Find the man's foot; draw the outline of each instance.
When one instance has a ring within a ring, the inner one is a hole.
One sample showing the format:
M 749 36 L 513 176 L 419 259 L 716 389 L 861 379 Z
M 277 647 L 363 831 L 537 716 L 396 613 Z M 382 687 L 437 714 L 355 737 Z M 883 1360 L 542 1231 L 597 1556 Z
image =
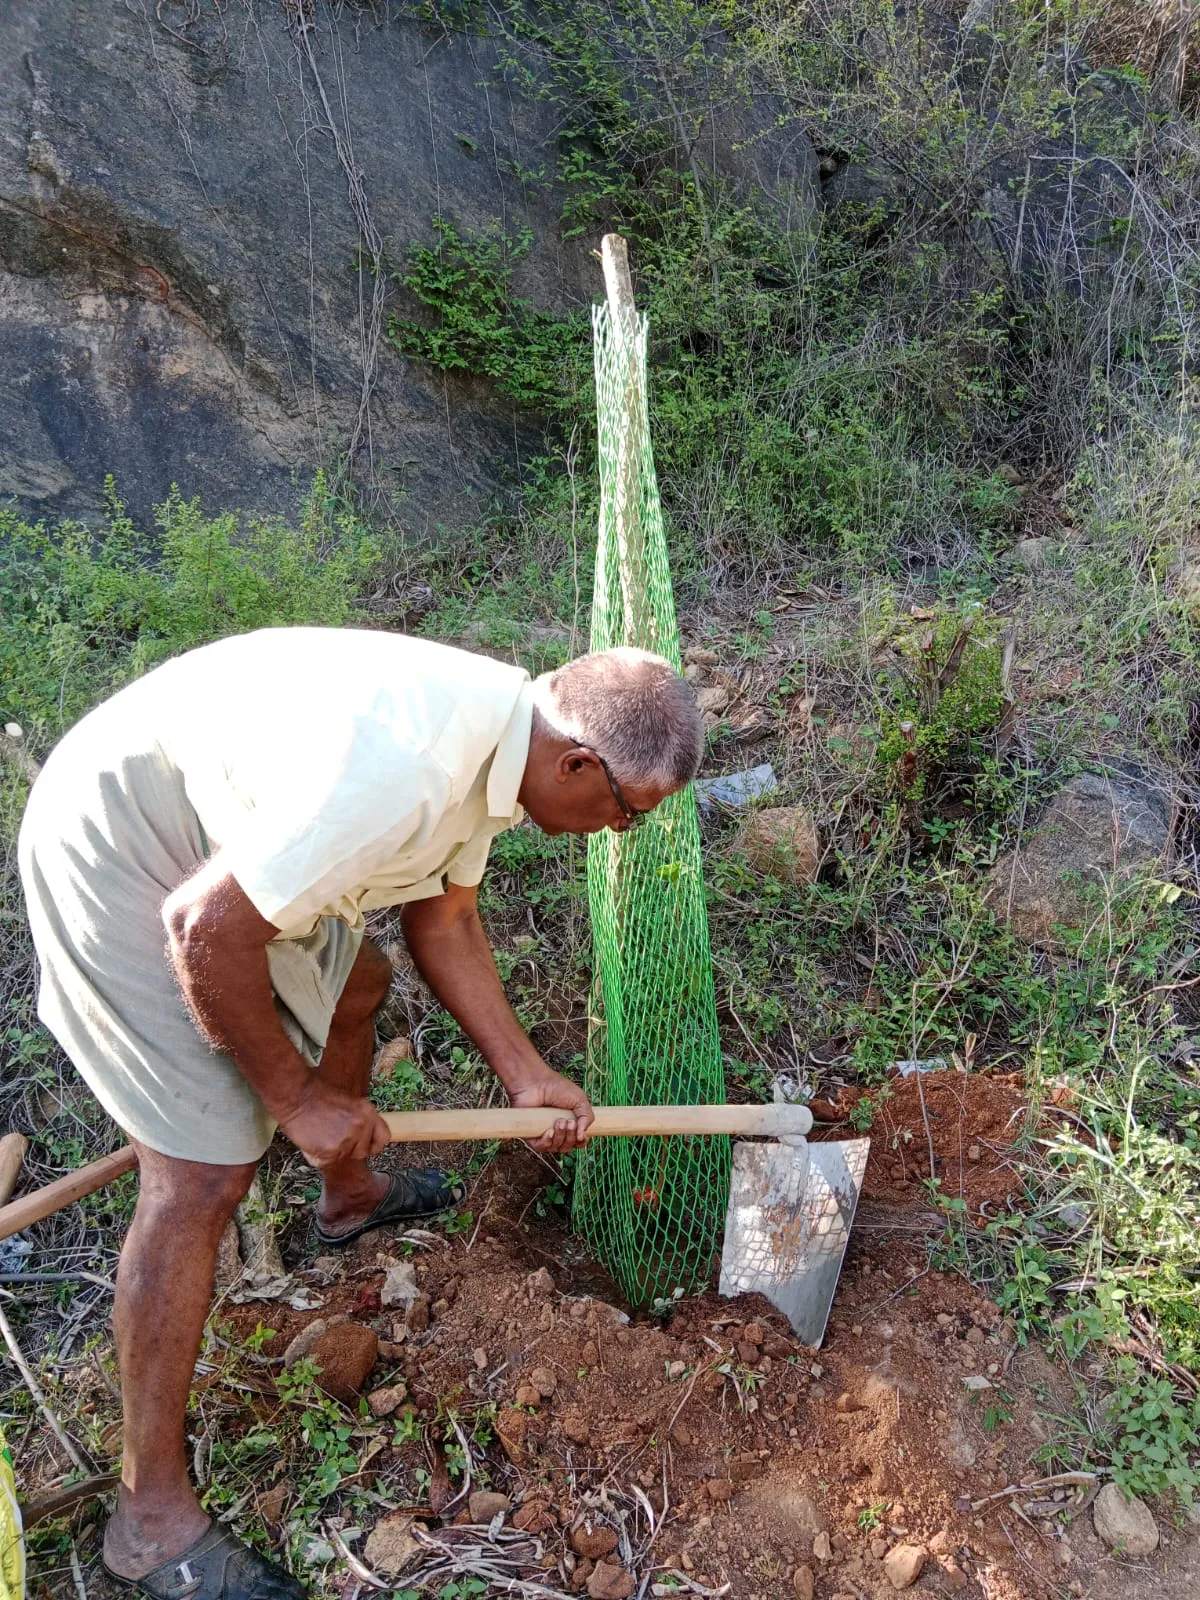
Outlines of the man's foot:
M 325 1178 L 315 1212 L 318 1235 L 334 1237 L 359 1226 L 371 1216 L 391 1192 L 391 1180 L 389 1174 L 362 1167 L 351 1184 L 340 1182 L 335 1185 Z
M 368 1232 L 389 1224 L 406 1222 L 437 1214 L 459 1203 L 465 1194 L 464 1185 L 450 1182 L 447 1174 L 438 1169 L 406 1169 L 384 1178 L 386 1190 L 368 1215 L 332 1227 L 318 1211 L 315 1233 L 322 1244 L 333 1247 L 346 1244 Z
M 104 1563 L 111 1576 L 154 1600 L 306 1600 L 304 1587 L 276 1564 L 239 1541 L 230 1530 L 213 1523 L 195 1541 L 162 1563 L 132 1579 L 111 1565 L 106 1534 Z
M 107 1523 L 104 1536 L 103 1557 L 106 1568 L 116 1577 L 136 1581 L 203 1537 L 211 1525 L 211 1520 L 190 1493 L 185 1500 L 177 1496 L 169 1503 L 148 1511 L 123 1488 L 119 1492 L 117 1510 Z

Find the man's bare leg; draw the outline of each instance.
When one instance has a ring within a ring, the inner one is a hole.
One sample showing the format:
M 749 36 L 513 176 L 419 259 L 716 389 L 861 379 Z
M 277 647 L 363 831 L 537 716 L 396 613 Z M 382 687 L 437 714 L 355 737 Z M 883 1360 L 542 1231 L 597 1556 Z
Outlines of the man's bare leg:
M 374 1019 L 387 996 L 393 975 L 390 962 L 369 939 L 364 938 L 334 1013 L 317 1074 L 330 1085 L 356 1096 L 368 1095 L 375 1040 Z M 388 1177 L 371 1169 L 364 1161 L 344 1161 L 322 1169 L 322 1193 L 316 1209 L 320 1226 L 331 1234 L 350 1229 L 370 1216 L 389 1189 Z
M 191 1546 L 209 1526 L 188 1478 L 184 1433 L 187 1401 L 212 1293 L 217 1246 L 227 1222 L 249 1186 L 257 1163 L 225 1166 L 178 1160 L 136 1144 L 140 1169 L 140 1192 L 135 1216 L 122 1251 L 117 1279 L 114 1319 L 124 1410 L 123 1466 L 116 1511 L 106 1528 L 104 1558 L 115 1574 L 139 1578 Z

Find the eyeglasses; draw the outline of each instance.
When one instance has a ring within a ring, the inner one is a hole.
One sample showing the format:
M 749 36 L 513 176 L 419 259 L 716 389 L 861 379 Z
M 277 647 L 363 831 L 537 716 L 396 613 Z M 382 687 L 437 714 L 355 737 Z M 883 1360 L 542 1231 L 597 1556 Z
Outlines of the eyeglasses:
M 603 756 L 594 750 L 590 753 L 595 755 L 605 774 L 611 790 L 625 820 L 625 832 L 639 826 L 649 812 L 636 810 L 630 806 L 608 763 Z

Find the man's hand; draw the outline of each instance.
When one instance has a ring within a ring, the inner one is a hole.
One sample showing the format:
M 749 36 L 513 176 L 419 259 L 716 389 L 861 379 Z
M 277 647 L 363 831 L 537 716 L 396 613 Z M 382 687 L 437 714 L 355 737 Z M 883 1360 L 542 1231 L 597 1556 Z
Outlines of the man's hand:
M 321 1169 L 346 1160 L 363 1160 L 382 1151 L 390 1141 L 389 1127 L 369 1100 L 344 1093 L 323 1083 L 314 1075 L 298 1107 L 278 1116 L 279 1126 L 314 1168 Z
M 546 1066 L 542 1072 L 520 1089 L 510 1093 L 511 1104 L 518 1107 L 560 1107 L 570 1115 L 558 1120 L 538 1141 L 530 1141 L 532 1149 L 549 1153 L 562 1153 L 580 1148 L 587 1141 L 587 1131 L 594 1119 L 592 1107 L 583 1090 Z

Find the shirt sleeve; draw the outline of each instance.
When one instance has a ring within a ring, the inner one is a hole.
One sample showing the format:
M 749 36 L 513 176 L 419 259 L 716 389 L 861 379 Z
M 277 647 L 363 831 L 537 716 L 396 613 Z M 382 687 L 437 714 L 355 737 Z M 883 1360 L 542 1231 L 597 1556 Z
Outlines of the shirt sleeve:
M 475 887 L 482 881 L 494 836 L 490 831 L 476 834 L 464 843 L 446 872 L 448 882 L 460 887 Z
M 317 915 L 323 907 L 355 889 L 397 854 L 434 831 L 451 795 L 450 777 L 429 750 L 399 747 L 390 731 L 377 724 L 358 722 L 332 742 L 309 739 L 300 755 L 290 749 L 255 786 L 255 803 L 230 838 L 220 841 L 230 871 L 261 915 L 279 928 L 291 927 Z

